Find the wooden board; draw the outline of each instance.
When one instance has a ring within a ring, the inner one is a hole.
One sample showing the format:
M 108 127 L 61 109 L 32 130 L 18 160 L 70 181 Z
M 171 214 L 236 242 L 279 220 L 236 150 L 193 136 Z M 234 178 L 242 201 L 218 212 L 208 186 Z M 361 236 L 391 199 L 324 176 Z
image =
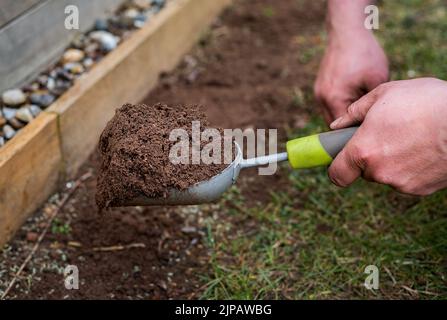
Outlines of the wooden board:
M 19 0 L 21 1 L 13 0 L 1 0 L 0 11 L 0 28 L 20 15 L 24 13 L 35 5 L 39 3 L 39 0 Z
M 213 20 L 230 0 L 177 0 L 171 3 L 144 28 L 136 32 L 124 43 L 106 57 L 69 91 L 50 107 L 48 111 L 60 114 L 60 124 L 62 147 L 68 177 L 73 177 L 80 166 L 92 152 L 98 143 L 99 136 L 108 121 L 113 115 L 116 108 L 127 102 L 138 103 L 157 82 L 160 72 L 171 70 L 176 66 L 180 59 L 200 37 L 201 33 Z
M 19 85 L 36 75 L 58 56 L 70 42 L 77 33 L 90 29 L 96 17 L 103 17 L 108 12 L 115 9 L 123 0 L 92 1 L 82 0 L 45 0 L 38 3 L 4 27 L 0 29 L 0 92 Z M 79 30 L 67 30 L 64 24 L 66 16 L 64 10 L 67 5 L 76 5 L 79 10 Z M 14 2 L 18 7 L 22 0 Z
M 39 205 L 45 201 L 57 185 L 62 163 L 62 158 L 57 126 L 57 116 L 53 114 L 46 114 L 42 113 L 29 125 L 22 130 L 12 141 L 1 148 L 0 157 L 0 247 L 6 242 L 25 220 Z

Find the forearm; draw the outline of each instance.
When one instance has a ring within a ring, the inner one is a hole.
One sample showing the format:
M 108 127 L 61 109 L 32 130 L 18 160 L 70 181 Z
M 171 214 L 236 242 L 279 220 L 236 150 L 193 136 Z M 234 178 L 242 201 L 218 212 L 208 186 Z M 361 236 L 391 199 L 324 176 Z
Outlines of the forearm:
M 330 37 L 351 36 L 366 32 L 369 33 L 370 31 L 364 27 L 365 15 L 364 11 L 366 6 L 367 6 L 376 2 L 373 0 L 328 0 L 327 28 Z

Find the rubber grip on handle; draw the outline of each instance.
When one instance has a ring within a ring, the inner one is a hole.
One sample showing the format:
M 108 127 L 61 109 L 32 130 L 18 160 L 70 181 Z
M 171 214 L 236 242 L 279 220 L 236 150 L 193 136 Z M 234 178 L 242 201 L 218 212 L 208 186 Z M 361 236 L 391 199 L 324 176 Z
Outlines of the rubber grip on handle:
M 289 162 L 292 167 L 296 169 L 307 168 L 311 168 L 321 166 L 325 166 L 331 163 L 336 156 L 343 148 L 353 135 L 358 127 L 350 127 L 352 128 L 347 128 L 323 133 L 305 137 L 295 139 L 287 142 L 287 150 Z

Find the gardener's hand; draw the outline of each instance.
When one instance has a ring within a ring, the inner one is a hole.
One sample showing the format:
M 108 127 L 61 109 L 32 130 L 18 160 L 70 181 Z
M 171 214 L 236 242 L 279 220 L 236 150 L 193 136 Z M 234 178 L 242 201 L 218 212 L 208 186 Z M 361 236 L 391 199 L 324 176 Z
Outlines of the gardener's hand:
M 372 2 L 368 0 L 351 1 L 343 0 L 328 1 L 328 35 L 329 39 L 325 54 L 321 63 L 314 89 L 316 98 L 323 107 L 325 120 L 329 123 L 345 113 L 348 106 L 366 93 L 372 90 L 380 84 L 389 80 L 388 63 L 386 55 L 370 30 L 364 28 L 364 7 Z
M 423 78 L 412 80 L 391 82 L 381 85 L 371 92 L 349 106 L 346 114 L 330 124 L 332 129 L 338 129 L 362 123 L 353 137 L 335 159 L 329 169 L 329 175 L 334 184 L 345 187 L 349 185 L 361 175 L 368 180 L 391 186 L 403 193 L 418 195 L 428 195 L 447 186 L 447 82 L 431 78 Z

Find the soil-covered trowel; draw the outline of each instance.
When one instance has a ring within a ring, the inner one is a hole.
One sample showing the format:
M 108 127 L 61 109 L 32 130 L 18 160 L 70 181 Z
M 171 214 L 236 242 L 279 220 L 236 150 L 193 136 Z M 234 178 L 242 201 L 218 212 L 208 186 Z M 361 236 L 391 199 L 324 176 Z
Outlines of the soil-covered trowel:
M 284 161 L 288 160 L 292 168 L 297 169 L 311 168 L 328 165 L 343 148 L 353 135 L 358 127 L 352 127 L 299 138 L 287 142 L 286 146 L 287 152 L 254 158 L 248 159 L 243 159 L 240 147 L 236 143 L 236 156 L 234 161 L 219 174 L 206 181 L 200 182 L 184 190 L 171 190 L 167 198 L 157 198 L 139 197 L 125 204 L 129 206 L 137 205 L 141 206 L 154 205 L 188 205 L 212 202 L 220 198 L 224 192 L 230 188 L 237 180 L 240 170 L 246 168 L 266 165 L 270 163 Z

